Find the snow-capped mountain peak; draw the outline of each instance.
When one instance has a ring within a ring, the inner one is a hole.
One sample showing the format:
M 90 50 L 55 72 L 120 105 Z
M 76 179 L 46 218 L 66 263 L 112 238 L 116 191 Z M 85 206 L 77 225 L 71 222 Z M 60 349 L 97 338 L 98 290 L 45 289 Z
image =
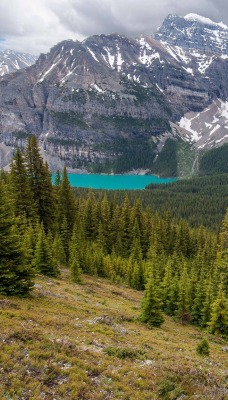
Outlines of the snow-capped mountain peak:
M 37 57 L 30 54 L 15 51 L 9 49 L 0 51 L 0 76 L 17 71 L 18 70 L 30 66 L 35 63 Z
M 189 14 L 184 17 L 169 14 L 166 18 L 161 26 L 155 35 L 155 39 L 172 46 L 178 46 L 184 49 L 193 50 L 200 52 L 204 54 L 222 55 L 228 56 L 228 27 L 221 22 L 219 23 L 214 22 L 208 18 L 200 16 L 196 14 Z
M 202 23 L 202 24 L 211 25 L 217 26 L 223 29 L 228 29 L 228 26 L 226 25 L 222 22 L 217 23 L 206 17 L 204 17 L 194 13 L 190 13 L 185 16 L 184 15 L 184 19 L 191 21 L 196 21 Z

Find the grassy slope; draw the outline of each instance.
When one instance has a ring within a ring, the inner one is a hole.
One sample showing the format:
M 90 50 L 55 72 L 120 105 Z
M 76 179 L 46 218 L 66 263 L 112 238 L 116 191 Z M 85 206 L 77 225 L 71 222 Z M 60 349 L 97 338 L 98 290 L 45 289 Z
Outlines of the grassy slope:
M 69 283 L 66 270 L 60 281 L 38 277 L 32 296 L 28 299 L 0 298 L 0 313 L 1 317 L 0 334 L 0 399 L 36 400 L 45 399 L 92 399 L 149 399 L 228 399 L 227 379 L 228 361 L 226 344 L 219 338 L 208 336 L 210 343 L 210 357 L 199 356 L 196 352 L 196 347 L 202 337 L 202 332 L 194 327 L 181 325 L 168 318 L 160 329 L 151 330 L 136 320 L 139 314 L 142 293 L 123 287 L 112 284 L 104 280 L 85 277 L 83 286 Z

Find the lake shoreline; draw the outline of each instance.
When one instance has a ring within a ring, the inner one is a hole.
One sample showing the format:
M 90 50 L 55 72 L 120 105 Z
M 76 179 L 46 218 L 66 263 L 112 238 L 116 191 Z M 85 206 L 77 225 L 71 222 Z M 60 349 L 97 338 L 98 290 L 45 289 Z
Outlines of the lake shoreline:
M 84 175 L 111 176 L 155 176 L 158 178 L 162 178 L 161 176 L 156 174 L 152 172 L 148 169 L 134 169 L 130 171 L 122 173 L 114 174 L 116 173 L 102 173 L 88 172 L 87 170 L 79 169 L 73 169 L 69 167 L 69 169 L 67 166 L 67 173 L 69 174 L 80 175 Z M 167 179 L 173 179 L 177 177 L 175 177 L 167 177 Z

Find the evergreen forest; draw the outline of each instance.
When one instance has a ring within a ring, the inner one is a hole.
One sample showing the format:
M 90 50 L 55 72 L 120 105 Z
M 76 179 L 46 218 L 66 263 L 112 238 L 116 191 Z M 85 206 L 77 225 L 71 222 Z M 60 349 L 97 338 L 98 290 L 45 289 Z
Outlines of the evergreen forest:
M 36 137 L 30 137 L 23 155 L 18 149 L 11 164 L 10 173 L 1 172 L 0 183 L 0 294 L 4 296 L 26 296 L 32 291 L 35 275 L 39 274 L 51 277 L 60 277 L 63 268 L 69 269 L 71 281 L 78 284 L 83 283 L 83 274 L 105 278 L 118 284 L 126 285 L 139 291 L 144 291 L 144 295 L 139 320 L 151 327 L 163 324 L 165 314 L 184 324 L 194 324 L 214 334 L 226 337 L 228 333 L 228 212 L 224 212 L 220 229 L 215 232 L 204 226 L 191 226 L 184 218 L 174 219 L 169 210 L 162 213 L 143 207 L 138 197 L 132 203 L 126 193 L 121 203 L 116 194 L 109 198 L 105 192 L 96 194 L 92 191 L 76 193 L 71 189 L 65 168 L 62 174 L 57 173 L 54 185 L 52 185 L 50 171 L 40 155 Z M 179 183 L 171 185 L 174 193 Z M 185 192 L 188 192 L 188 186 L 185 182 Z M 160 188 L 160 192 L 168 190 Z
M 141 203 L 143 209 L 149 208 L 153 214 L 158 213 L 163 216 L 169 210 L 172 219 L 179 221 L 184 218 L 189 224 L 193 228 L 202 226 L 206 227 L 215 232 L 219 231 L 225 215 L 228 204 L 228 174 L 216 174 L 211 176 L 197 176 L 193 178 L 185 179 L 181 179 L 172 183 L 159 185 L 153 184 L 148 185 L 145 190 L 112 190 L 106 191 L 98 190 L 94 190 L 94 194 L 97 199 L 102 195 L 107 195 L 108 201 L 118 202 L 119 205 L 122 204 L 127 195 L 132 206 L 138 199 Z M 80 188 L 73 188 L 74 193 L 78 196 L 84 197 L 88 195 L 90 189 Z

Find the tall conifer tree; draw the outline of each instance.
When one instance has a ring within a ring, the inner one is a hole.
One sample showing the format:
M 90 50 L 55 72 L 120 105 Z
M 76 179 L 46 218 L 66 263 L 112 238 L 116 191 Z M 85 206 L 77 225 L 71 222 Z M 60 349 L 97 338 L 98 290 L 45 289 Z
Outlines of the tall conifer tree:
M 43 225 L 41 225 L 38 237 L 34 255 L 33 264 L 37 271 L 42 274 L 49 276 L 55 277 L 58 276 L 59 272 L 52 253 L 52 249 L 50 246 L 49 240 L 46 237 Z
M 31 289 L 33 285 L 32 281 L 33 273 L 31 266 L 27 265 L 24 257 L 23 248 L 21 244 L 20 239 L 15 222 L 12 205 L 8 194 L 3 184 L 0 181 L 0 293 L 6 295 L 26 295 Z
M 28 177 L 29 183 L 36 205 L 39 217 L 41 222 L 43 222 L 46 231 L 53 229 L 53 225 L 55 218 L 55 204 L 54 197 L 51 180 L 51 175 L 47 164 L 44 163 L 39 151 L 38 142 L 35 136 L 32 136 L 28 141 L 25 153 L 26 166 Z
M 179 286 L 179 293 L 177 315 L 180 319 L 182 323 L 186 323 L 190 321 L 189 300 L 190 302 L 189 295 L 189 278 L 186 264 L 184 264 L 182 272 L 180 277 Z
M 72 232 L 75 219 L 76 208 L 75 203 L 74 195 L 68 179 L 66 167 L 64 167 L 61 181 L 59 189 L 59 197 L 60 217 L 63 222 L 64 217 L 66 219 L 69 231 Z
M 25 163 L 25 160 L 20 150 L 17 149 L 13 160 L 10 167 L 10 176 L 11 194 L 13 201 L 16 216 L 17 215 L 25 215 L 30 221 L 34 221 L 38 219 L 37 208 L 36 202 L 33 196 L 31 188 L 29 184 L 28 176 Z
M 146 287 L 142 304 L 142 313 L 140 318 L 142 322 L 147 323 L 149 326 L 154 327 L 152 326 L 159 327 L 164 321 L 164 319 L 162 311 L 162 302 L 159 296 L 159 293 L 156 286 L 154 282 L 153 274 L 151 272 L 151 274 L 146 285 Z
M 212 302 L 211 311 L 211 319 L 208 325 L 209 325 L 209 329 L 211 333 L 223 336 L 228 336 L 228 301 L 226 297 L 223 285 L 223 283 L 221 283 L 219 287 L 219 289 L 217 297 L 213 303 Z
M 71 277 L 72 281 L 76 283 L 82 283 L 82 272 L 80 266 L 80 249 L 79 251 L 80 244 L 78 240 L 77 228 L 74 224 L 73 232 L 70 244 L 70 252 L 69 261 Z

